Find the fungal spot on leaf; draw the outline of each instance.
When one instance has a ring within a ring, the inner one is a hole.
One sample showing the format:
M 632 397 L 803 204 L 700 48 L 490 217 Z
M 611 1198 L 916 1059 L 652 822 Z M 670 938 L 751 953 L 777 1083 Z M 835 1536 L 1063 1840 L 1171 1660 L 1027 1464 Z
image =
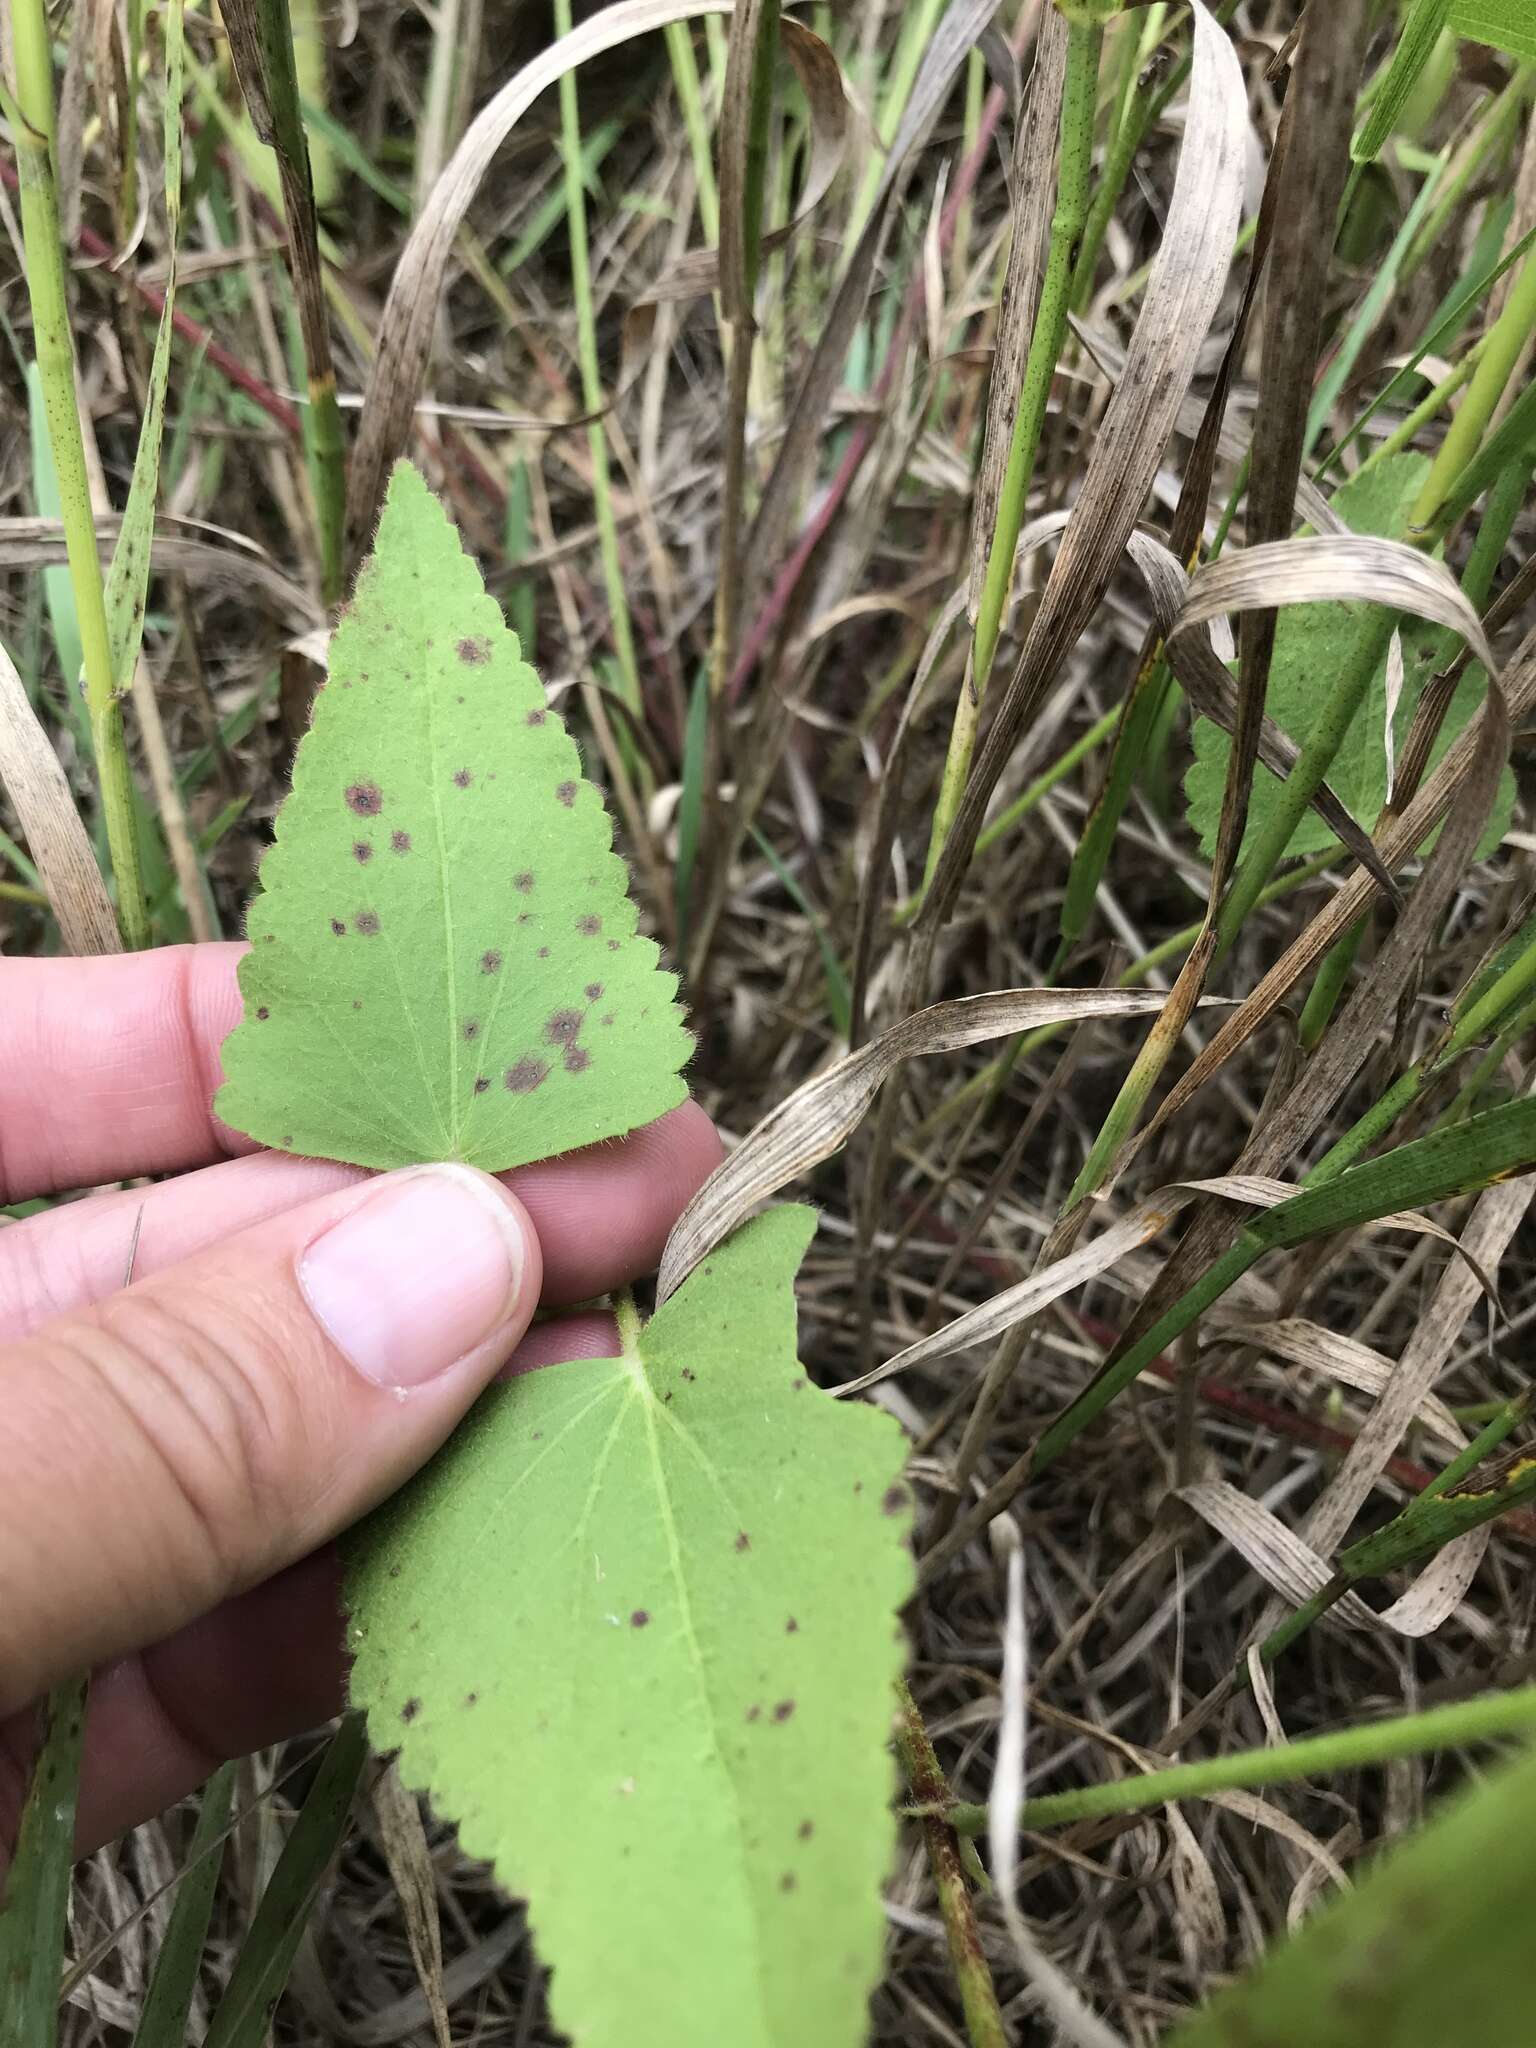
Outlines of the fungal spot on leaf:
M 257 1019 L 264 1021 L 268 1019 L 270 1015 L 270 1009 L 265 1006 L 257 1007 L 256 1014 Z
M 528 727 L 540 727 L 547 721 L 547 712 L 542 709 L 533 709 L 526 714 L 525 722 Z
M 345 935 L 346 927 L 343 921 L 333 918 L 330 922 L 332 933 L 338 936 Z
M 519 892 L 525 894 L 531 892 L 534 886 L 534 876 L 532 872 L 524 870 L 515 876 L 513 886 Z
M 696 1374 L 691 1368 L 684 1366 L 681 1371 L 681 1376 L 683 1380 L 691 1383 L 696 1380 Z
M 470 1019 L 465 1021 L 462 1027 L 462 1035 L 465 1041 L 472 1041 L 478 1036 L 480 1027 L 478 1020 Z
M 572 1045 L 567 1048 L 563 1057 L 563 1065 L 566 1071 L 573 1074 L 584 1072 L 590 1064 L 590 1056 L 585 1049 L 578 1045 Z
M 814 1824 L 812 1820 L 806 1819 L 801 1822 L 797 1831 L 798 1839 L 807 1840 L 811 1838 L 814 1832 Z
M 454 786 L 462 790 L 471 786 L 473 779 L 472 773 L 466 768 L 462 768 L 454 772 L 452 779 Z
M 789 1893 L 794 1891 L 798 1883 L 794 1872 L 786 1872 L 780 1877 L 779 1888 L 783 1893 Z
M 761 1711 L 760 1705 L 754 1703 L 748 1709 L 746 1713 L 745 1718 L 748 1723 L 754 1722 L 760 1717 Z
M 510 1093 L 528 1093 L 540 1086 L 550 1072 L 548 1064 L 532 1056 L 524 1056 L 505 1072 L 504 1085 Z
M 351 1006 L 354 1012 L 362 1010 L 363 1005 L 361 999 L 353 999 Z
M 563 1009 L 552 1013 L 545 1026 L 545 1038 L 551 1044 L 571 1045 L 579 1034 L 583 1020 L 581 1012 L 571 1009 Z
M 395 830 L 391 836 L 391 847 L 398 854 L 410 852 L 412 843 L 410 834 L 402 830 Z
M 893 1484 L 884 1493 L 881 1504 L 883 1512 L 888 1515 L 895 1515 L 903 1511 L 909 1501 L 906 1489 L 899 1484 Z
M 502 965 L 503 957 L 499 950 L 489 949 L 480 956 L 480 967 L 482 972 L 486 974 L 493 974 L 499 971 Z
M 584 936 L 594 936 L 601 931 L 601 919 L 594 914 L 588 913 L 576 919 L 576 930 Z
M 786 1633 L 792 1634 L 797 1633 L 799 1629 L 799 1625 L 797 1620 L 793 1615 L 787 1618 L 786 1627 Z
M 466 1709 L 471 1708 L 478 1704 L 479 1694 L 475 1691 L 469 1691 L 464 1697 L 463 1705 Z
M 399 1717 L 402 1723 L 408 1725 L 415 1719 L 421 1708 L 421 1702 L 419 1697 L 412 1696 L 401 1709 Z
M 360 863 L 365 863 L 373 857 L 373 848 L 371 843 L 359 840 L 354 842 L 352 850 L 355 859 Z
M 489 640 L 483 636 L 473 636 L 460 639 L 456 650 L 460 661 L 467 665 L 482 666 L 490 660 L 491 648 Z
M 544 960 L 550 956 L 550 948 L 546 945 L 539 948 L 537 952 L 537 957 Z
M 380 921 L 376 912 L 369 910 L 357 912 L 353 921 L 354 928 L 357 933 L 364 936 L 372 936 L 378 934 L 380 927 Z
M 613 939 L 607 940 L 607 949 L 611 952 L 618 952 L 620 949 L 620 942 Z
M 565 780 L 558 785 L 555 793 L 559 802 L 569 809 L 574 804 L 579 784 L 573 780 Z
M 596 1002 L 603 995 L 603 985 L 599 982 L 592 982 L 585 985 L 584 994 L 589 1002 Z
M 637 1609 L 632 1612 L 630 1619 L 633 1628 L 642 1628 L 648 1625 L 651 1618 L 647 1610 Z
M 796 1703 L 793 1699 L 785 1699 L 777 1703 L 773 1710 L 773 1718 L 776 1723 L 786 1722 L 794 1714 Z
M 734 1545 L 735 1549 L 738 1553 L 748 1551 L 751 1547 L 749 1533 L 743 1530 L 738 1532 Z
M 375 816 L 382 810 L 382 792 L 376 783 L 359 781 L 350 785 L 345 790 L 345 799 L 350 809 L 356 814 L 362 816 Z
M 472 1092 L 477 1095 L 485 1093 L 489 1087 L 489 1080 L 483 1076 L 479 1076 L 474 1083 Z

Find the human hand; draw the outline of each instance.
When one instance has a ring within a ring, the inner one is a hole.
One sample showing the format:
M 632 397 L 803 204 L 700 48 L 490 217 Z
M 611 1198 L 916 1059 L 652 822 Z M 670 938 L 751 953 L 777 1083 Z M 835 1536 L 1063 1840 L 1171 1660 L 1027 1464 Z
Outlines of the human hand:
M 421 1466 L 496 1374 L 614 1350 L 612 1319 L 589 1312 L 528 1328 L 534 1309 L 588 1300 L 655 1266 L 671 1221 L 720 1156 L 710 1120 L 690 1102 L 626 1139 L 491 1179 L 463 1167 L 410 1168 L 387 1176 L 261 1151 L 212 1117 L 220 1044 L 239 1016 L 234 943 L 98 959 L 0 961 L 0 1204 L 137 1175 L 179 1175 L 149 1188 L 102 1194 L 0 1228 L 0 1870 L 31 1769 L 35 1700 L 54 1682 L 94 1665 L 76 1838 L 82 1852 L 172 1803 L 225 1760 L 317 1724 L 340 1709 L 345 1671 L 334 1538 Z

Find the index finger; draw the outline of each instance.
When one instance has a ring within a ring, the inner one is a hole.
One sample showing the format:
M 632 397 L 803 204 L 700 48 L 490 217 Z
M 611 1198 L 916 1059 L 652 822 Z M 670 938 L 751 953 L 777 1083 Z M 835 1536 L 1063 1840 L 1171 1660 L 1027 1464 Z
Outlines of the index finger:
M 0 960 L 0 1204 L 136 1176 L 175 1172 L 260 1149 L 214 1117 L 211 1101 L 221 1081 L 220 1046 L 241 1016 L 235 969 L 245 945 L 229 941 L 94 958 Z

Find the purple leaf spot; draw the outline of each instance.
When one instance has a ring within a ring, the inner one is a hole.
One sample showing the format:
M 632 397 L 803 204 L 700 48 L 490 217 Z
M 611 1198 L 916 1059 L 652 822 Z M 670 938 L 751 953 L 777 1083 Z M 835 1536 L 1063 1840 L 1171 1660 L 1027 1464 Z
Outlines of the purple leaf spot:
M 794 1714 L 796 1703 L 793 1699 L 785 1699 L 777 1703 L 773 1710 L 773 1718 L 776 1723 L 785 1722 Z
M 595 936 L 601 931 L 602 919 L 594 914 L 587 913 L 576 920 L 576 929 L 582 936 Z
M 540 727 L 547 721 L 547 712 L 543 709 L 530 710 L 526 715 L 525 722 L 529 727 Z
M 459 660 L 466 665 L 477 666 L 485 665 L 489 661 L 491 653 L 491 645 L 489 639 L 484 636 L 463 637 L 457 644 L 457 652 Z
M 346 927 L 343 921 L 334 918 L 330 920 L 331 929 L 334 935 L 340 936 L 345 935 Z
M 490 1084 L 486 1077 L 482 1076 L 475 1079 L 472 1092 L 477 1095 L 487 1092 Z
M 372 843 L 361 840 L 354 842 L 352 850 L 355 859 L 360 863 L 367 863 L 373 856 L 373 848 Z
M 270 1015 L 269 1009 L 265 1006 L 257 1007 L 255 1014 L 258 1020 L 266 1021 Z
M 510 1093 L 528 1093 L 536 1089 L 548 1076 L 550 1069 L 547 1063 L 528 1054 L 504 1072 L 504 1085 Z
M 907 1506 L 908 1498 L 906 1489 L 897 1483 L 888 1488 L 883 1495 L 881 1503 L 882 1511 L 888 1515 L 897 1515 Z
M 643 1609 L 636 1609 L 630 1617 L 632 1628 L 642 1628 L 648 1625 L 651 1618 L 648 1612 Z
M 524 870 L 514 877 L 514 888 L 521 893 L 530 893 L 534 886 L 534 876 L 532 872 Z
M 574 805 L 578 787 L 577 781 L 571 780 L 565 780 L 558 785 L 555 792 L 558 800 L 564 806 L 568 808 Z
M 480 1027 L 478 1020 L 469 1019 L 462 1025 L 462 1036 L 467 1043 L 478 1037 Z
M 596 1002 L 603 995 L 603 985 L 599 982 L 592 982 L 585 985 L 584 994 L 589 1002 Z
M 378 815 L 382 808 L 382 792 L 376 783 L 359 781 L 351 784 L 346 788 L 345 799 L 349 808 L 356 814 L 362 816 Z
M 480 956 L 480 970 L 486 974 L 493 974 L 499 971 L 502 965 L 503 956 L 498 950 L 489 949 Z
M 573 1074 L 584 1072 L 590 1064 L 590 1056 L 586 1050 L 577 1044 L 567 1048 L 563 1056 L 563 1064 L 566 1071 Z
M 377 913 L 369 909 L 356 913 L 353 920 L 354 929 L 359 935 L 368 936 L 376 935 L 380 929 L 380 921 Z
M 749 1550 L 751 1546 L 748 1532 L 743 1530 L 738 1532 L 734 1545 L 735 1550 L 739 1553 Z
M 466 768 L 462 768 L 454 773 L 452 779 L 454 786 L 462 790 L 471 786 L 473 779 L 472 773 Z
M 410 852 L 412 843 L 410 834 L 402 830 L 395 830 L 391 836 L 391 847 L 398 855 Z
M 551 1014 L 546 1023 L 545 1038 L 550 1044 L 569 1045 L 573 1044 L 580 1030 L 583 1020 L 582 1013 L 573 1009 L 561 1009 Z

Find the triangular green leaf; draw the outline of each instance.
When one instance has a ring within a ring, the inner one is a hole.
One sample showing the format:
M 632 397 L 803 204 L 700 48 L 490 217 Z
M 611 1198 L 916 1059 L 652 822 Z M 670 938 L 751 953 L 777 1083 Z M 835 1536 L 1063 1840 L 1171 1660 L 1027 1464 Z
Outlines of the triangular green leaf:
M 1292 740 L 1306 744 L 1354 637 L 1360 606 L 1341 602 L 1290 606 L 1280 611 L 1265 708 Z M 1370 831 L 1387 796 L 1386 723 L 1386 662 L 1383 658 L 1329 773 L 1330 784 L 1357 822 Z M 1402 538 L 1429 463 L 1423 455 L 1405 454 L 1389 458 L 1341 487 L 1332 501 L 1341 518 L 1356 533 Z M 1194 757 L 1185 782 L 1190 817 L 1208 858 L 1214 855 L 1230 743 L 1225 733 L 1208 720 L 1196 719 L 1193 732 Z M 1424 686 L 1444 659 L 1445 636 L 1432 624 L 1406 617 L 1400 628 L 1405 678 L 1394 721 L 1395 742 L 1400 751 Z M 1488 684 L 1481 664 L 1471 664 L 1461 680 L 1430 757 L 1433 767 L 1483 702 Z M 1278 799 L 1279 783 L 1262 765 L 1255 770 L 1245 841 L 1247 845 Z M 1334 842 L 1327 826 L 1313 811 L 1306 812 L 1288 844 L 1288 857 L 1300 857 L 1323 851 Z M 1482 853 L 1492 851 L 1508 828 L 1514 783 L 1506 770 Z
M 459 1823 L 463 1845 L 530 1901 L 556 2022 L 589 2048 L 855 2048 L 882 1950 L 879 1888 L 894 1846 L 887 1736 L 901 1654 L 896 1612 L 912 1589 L 902 1432 L 887 1415 L 819 1393 L 796 1362 L 792 1279 L 814 1219 L 794 1206 L 760 1217 L 715 1251 L 644 1329 L 626 1329 L 624 1355 L 547 1367 L 495 1389 L 421 1478 L 375 1518 L 352 1568 L 353 1693 L 378 1748 L 401 1746 L 401 1776 Z
M 245 1019 L 226 1045 L 218 1113 L 229 1124 L 274 1147 L 377 1167 L 455 1158 L 495 1172 L 628 1131 L 682 1100 L 679 1072 L 690 1047 L 654 944 L 640 936 L 599 793 L 581 778 L 577 752 L 442 510 L 415 469 L 400 463 L 391 482 L 374 553 L 359 577 L 354 603 L 333 637 L 329 682 L 319 695 L 248 922 L 253 948 L 240 967 Z

